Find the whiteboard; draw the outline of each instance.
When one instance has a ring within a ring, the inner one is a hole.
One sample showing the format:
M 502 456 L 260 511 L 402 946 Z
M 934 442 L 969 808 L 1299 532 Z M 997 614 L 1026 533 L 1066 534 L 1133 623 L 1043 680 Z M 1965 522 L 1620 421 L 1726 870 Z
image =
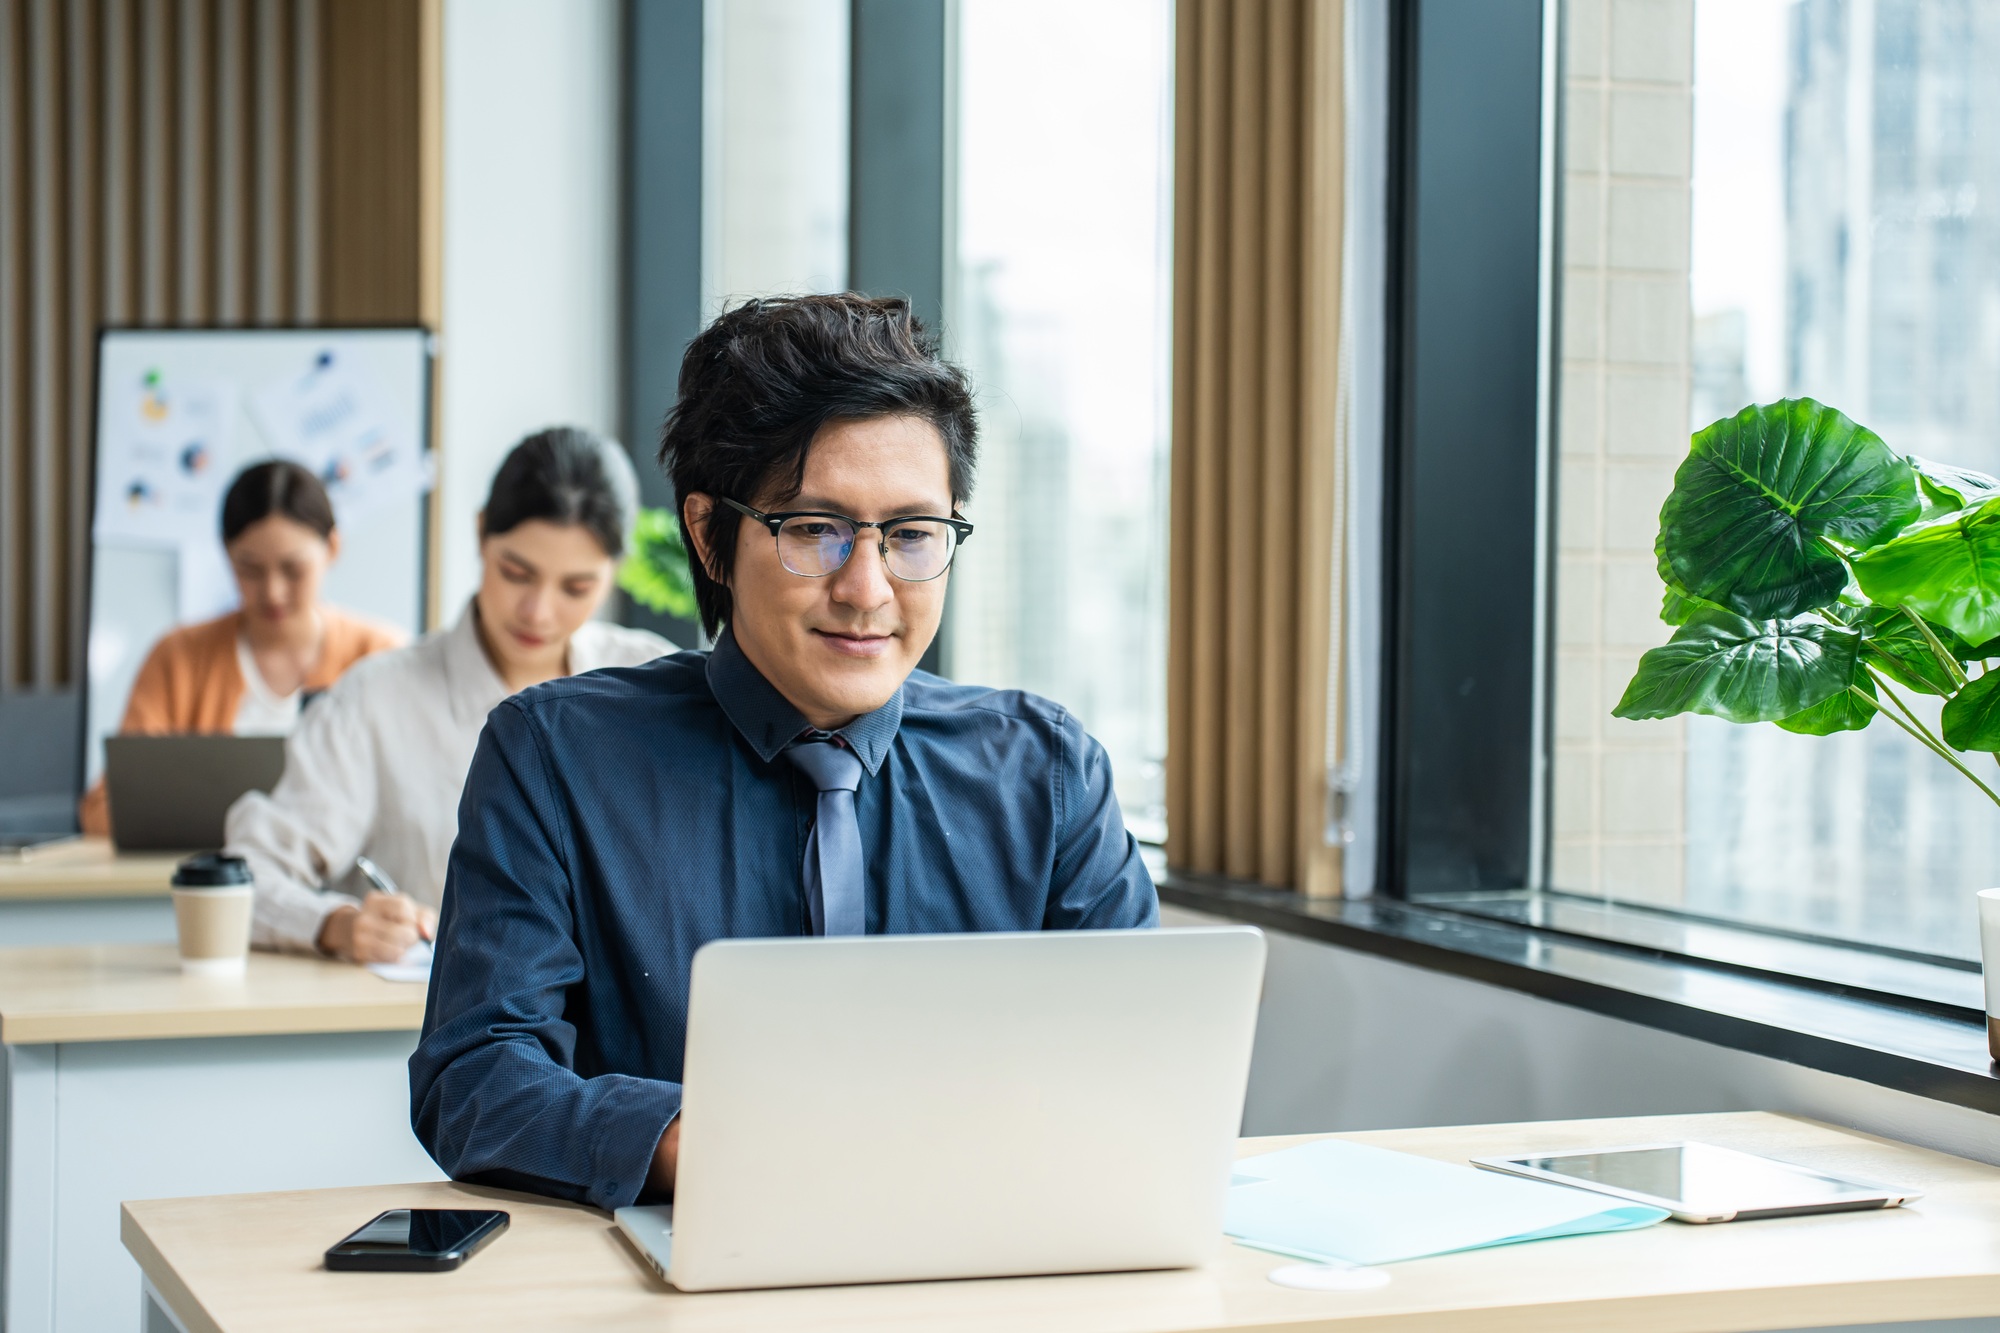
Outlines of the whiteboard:
M 322 588 L 325 601 L 417 634 L 425 623 L 428 495 L 433 475 L 429 438 L 431 335 L 421 328 L 219 330 L 114 329 L 101 332 L 98 347 L 85 750 L 86 782 L 102 771 L 102 738 L 118 729 L 135 674 L 155 641 L 176 625 L 207 620 L 234 608 L 237 598 L 220 539 L 220 507 L 228 485 L 245 466 L 274 456 L 299 461 L 327 481 L 343 547 Z

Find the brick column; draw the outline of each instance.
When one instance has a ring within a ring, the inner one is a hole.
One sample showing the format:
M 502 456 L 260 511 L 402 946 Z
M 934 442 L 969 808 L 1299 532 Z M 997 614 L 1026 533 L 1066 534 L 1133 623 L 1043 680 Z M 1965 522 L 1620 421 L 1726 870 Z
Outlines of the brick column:
M 1685 722 L 1622 722 L 1609 716 L 1642 651 L 1666 640 L 1652 546 L 1659 510 L 1687 447 L 1690 384 L 1689 291 L 1694 0 L 1564 0 L 1565 45 L 1561 259 L 1561 364 L 1558 424 L 1555 730 L 1551 887 L 1666 905 L 1684 897 Z

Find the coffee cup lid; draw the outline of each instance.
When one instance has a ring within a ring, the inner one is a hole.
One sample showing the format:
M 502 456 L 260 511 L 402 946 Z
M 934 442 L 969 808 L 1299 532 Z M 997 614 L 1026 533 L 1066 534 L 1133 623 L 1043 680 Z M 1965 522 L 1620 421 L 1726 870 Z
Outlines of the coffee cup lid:
M 252 878 L 247 863 L 243 857 L 214 852 L 205 852 L 186 858 L 177 865 L 172 881 L 173 886 L 182 888 L 231 887 L 251 884 Z

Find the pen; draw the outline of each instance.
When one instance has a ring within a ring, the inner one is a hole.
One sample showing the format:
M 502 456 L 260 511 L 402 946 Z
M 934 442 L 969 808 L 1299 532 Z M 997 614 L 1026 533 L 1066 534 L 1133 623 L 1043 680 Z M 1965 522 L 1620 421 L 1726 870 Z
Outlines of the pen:
M 371 859 L 363 855 L 357 855 L 355 862 L 356 866 L 373 887 L 382 893 L 401 898 L 408 898 L 396 883 Z M 419 933 L 420 941 L 429 939 L 423 933 L 423 925 L 419 919 Z
M 391 878 L 369 858 L 364 855 L 357 855 L 355 864 L 364 876 L 378 891 L 393 896 L 401 897 L 406 896 Z

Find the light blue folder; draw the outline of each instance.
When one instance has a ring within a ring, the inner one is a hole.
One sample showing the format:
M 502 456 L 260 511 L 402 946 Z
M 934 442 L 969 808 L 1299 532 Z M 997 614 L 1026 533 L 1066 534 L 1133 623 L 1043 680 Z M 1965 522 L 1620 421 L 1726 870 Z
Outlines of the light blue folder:
M 1628 1230 L 1652 1225 L 1670 1216 L 1663 1208 L 1617 1202 L 1608 1196 L 1338 1140 L 1325 1140 L 1237 1161 L 1228 1198 L 1224 1232 L 1246 1246 L 1318 1262 L 1374 1265 L 1463 1250 L 1588 1233 Z

